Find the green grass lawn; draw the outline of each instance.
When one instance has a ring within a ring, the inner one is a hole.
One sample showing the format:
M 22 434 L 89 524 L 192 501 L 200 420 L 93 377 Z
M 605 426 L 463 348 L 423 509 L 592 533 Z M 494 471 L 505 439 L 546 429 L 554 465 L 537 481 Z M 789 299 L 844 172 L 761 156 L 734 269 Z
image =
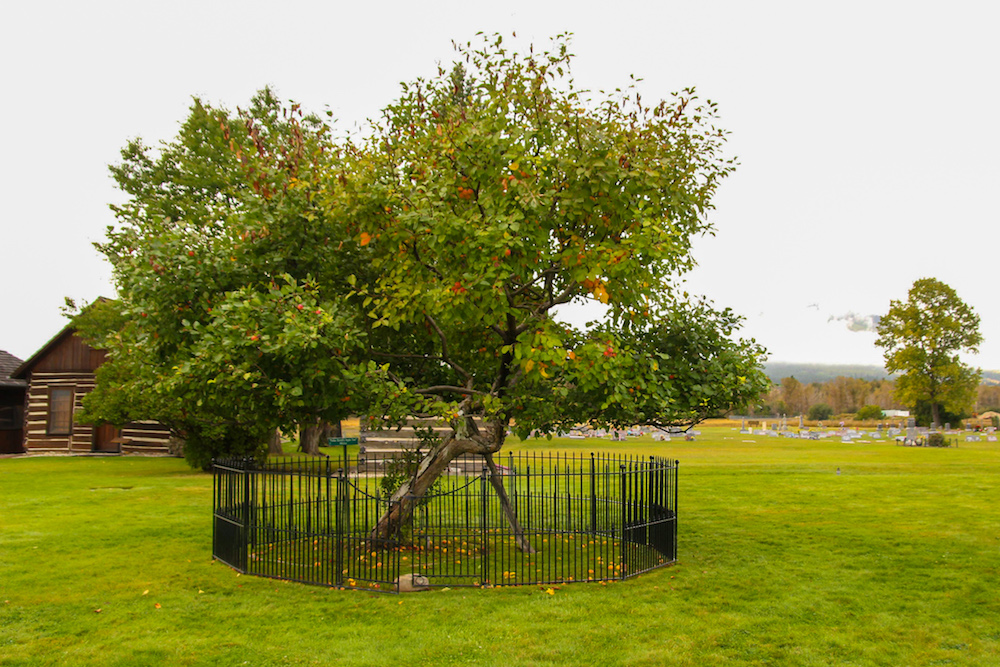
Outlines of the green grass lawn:
M 347 665 L 1000 665 L 1000 446 L 996 443 L 963 443 L 951 449 L 906 448 L 883 442 L 847 443 L 744 436 L 729 428 L 706 428 L 695 442 L 532 441 L 512 444 L 515 449 L 602 450 L 680 458 L 679 564 L 622 583 L 562 585 L 551 594 L 538 587 L 439 590 L 402 596 L 326 589 L 240 575 L 211 559 L 211 476 L 188 469 L 182 460 L 133 458 L 28 458 L 0 460 L 0 665 L 324 664 Z

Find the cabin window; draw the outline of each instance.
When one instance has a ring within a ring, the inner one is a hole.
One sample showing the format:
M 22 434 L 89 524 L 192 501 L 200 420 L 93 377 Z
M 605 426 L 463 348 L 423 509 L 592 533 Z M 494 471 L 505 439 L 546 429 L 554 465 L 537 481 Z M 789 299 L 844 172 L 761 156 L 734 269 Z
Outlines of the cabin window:
M 52 389 L 50 395 L 49 409 L 48 432 L 51 435 L 67 435 L 71 433 L 72 417 L 72 405 L 73 393 L 72 389 Z

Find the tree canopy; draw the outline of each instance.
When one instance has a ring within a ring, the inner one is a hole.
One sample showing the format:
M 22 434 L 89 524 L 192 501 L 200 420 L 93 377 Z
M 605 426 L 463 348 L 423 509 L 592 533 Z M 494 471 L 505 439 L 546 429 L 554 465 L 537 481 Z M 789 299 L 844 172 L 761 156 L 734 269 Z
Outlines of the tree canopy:
M 959 352 L 977 352 L 982 339 L 979 329 L 979 316 L 960 299 L 954 289 L 932 277 L 915 280 L 906 301 L 891 301 L 889 311 L 879 322 L 877 345 L 884 349 L 886 368 L 890 373 L 901 373 L 895 384 L 895 397 L 902 403 L 929 414 L 931 424 L 940 425 L 943 412 L 953 414 L 966 412 L 975 401 L 980 372 L 959 360 Z
M 118 223 L 98 247 L 112 265 L 119 301 L 85 312 L 77 321 L 84 333 L 110 352 L 110 361 L 99 369 L 97 389 L 84 400 L 88 420 L 120 423 L 136 417 L 158 419 L 187 439 L 186 453 L 193 464 L 207 465 L 214 453 L 258 453 L 270 430 L 323 419 L 334 421 L 362 406 L 345 400 L 357 384 L 358 360 L 350 351 L 359 346 L 358 328 L 344 297 L 349 289 L 342 269 L 358 262 L 356 243 L 344 243 L 339 225 L 325 224 L 308 183 L 337 163 L 326 124 L 294 105 L 285 109 L 267 88 L 236 114 L 209 106 L 196 99 L 176 138 L 154 151 L 135 140 L 122 150 L 122 162 L 110 170 L 128 200 L 113 208 Z
M 446 418 L 455 429 L 423 462 L 420 476 L 397 493 L 414 494 L 462 452 L 493 456 L 509 431 L 547 433 L 582 422 L 613 426 L 641 424 L 690 426 L 714 412 L 744 404 L 768 388 L 760 345 L 733 337 L 741 318 L 677 289 L 677 277 L 693 266 L 691 240 L 713 230 L 706 217 L 719 182 L 735 167 L 722 153 L 726 133 L 715 127 L 716 108 L 690 90 L 648 107 L 634 89 L 596 96 L 574 88 L 567 38 L 555 39 L 552 51 L 512 53 L 495 37 L 457 47 L 455 67 L 405 85 L 364 140 L 334 140 L 326 124 L 293 106 L 284 111 L 268 90 L 237 115 L 196 102 L 177 138 L 154 153 L 136 141 L 113 171 L 129 201 L 115 210 L 119 224 L 100 248 L 112 263 L 120 297 L 117 329 L 103 333 L 123 395 L 142 390 L 149 416 L 188 428 L 236 429 L 235 443 L 260 437 L 270 428 L 355 413 L 397 420 L 416 414 Z M 559 321 L 558 307 L 587 299 L 607 305 L 606 318 L 583 330 Z M 120 417 L 107 386 L 87 404 L 92 418 Z

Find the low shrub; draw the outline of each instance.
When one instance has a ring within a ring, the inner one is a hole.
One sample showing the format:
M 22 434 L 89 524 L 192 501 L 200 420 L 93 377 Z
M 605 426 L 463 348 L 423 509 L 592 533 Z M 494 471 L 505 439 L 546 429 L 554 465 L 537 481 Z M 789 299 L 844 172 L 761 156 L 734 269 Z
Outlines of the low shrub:
M 856 413 L 855 418 L 862 421 L 867 420 L 878 420 L 882 418 L 882 408 L 876 405 L 867 405 L 863 407 Z
M 813 421 L 828 420 L 833 413 L 833 408 L 825 403 L 818 403 L 811 406 L 808 411 L 808 418 Z

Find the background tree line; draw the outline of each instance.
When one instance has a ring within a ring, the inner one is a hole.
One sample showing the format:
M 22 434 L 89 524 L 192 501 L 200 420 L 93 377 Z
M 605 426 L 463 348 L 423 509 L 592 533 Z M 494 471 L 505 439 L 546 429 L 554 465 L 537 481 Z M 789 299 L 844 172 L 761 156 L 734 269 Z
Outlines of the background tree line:
M 789 416 L 808 415 L 817 411 L 835 415 L 856 415 L 868 406 L 874 406 L 882 410 L 913 410 L 919 420 L 925 407 L 918 403 L 917 407 L 901 404 L 894 396 L 896 382 L 892 379 L 880 379 L 868 380 L 860 378 L 840 376 L 824 382 L 802 383 L 792 375 L 772 385 L 771 389 L 753 409 L 751 414 L 763 416 Z M 989 411 L 1000 411 L 1000 383 L 986 382 L 978 386 L 975 401 L 965 410 L 947 414 L 948 419 L 953 423 Z

